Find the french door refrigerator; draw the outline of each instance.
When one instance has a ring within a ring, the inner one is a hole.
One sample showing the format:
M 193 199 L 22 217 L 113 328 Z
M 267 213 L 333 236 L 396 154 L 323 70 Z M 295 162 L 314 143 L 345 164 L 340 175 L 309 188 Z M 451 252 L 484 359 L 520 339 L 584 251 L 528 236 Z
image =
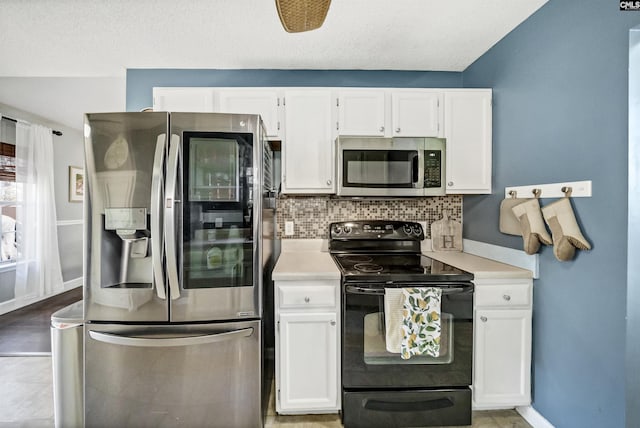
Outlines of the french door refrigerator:
M 85 198 L 84 347 L 84 386 L 85 426 L 121 426 L 262 427 L 262 321 L 263 269 L 272 253 L 272 228 L 263 225 L 263 219 L 273 219 L 272 206 L 262 199 L 269 197 L 271 156 L 259 116 L 207 113 L 138 112 L 85 114 L 85 172 L 87 191 Z

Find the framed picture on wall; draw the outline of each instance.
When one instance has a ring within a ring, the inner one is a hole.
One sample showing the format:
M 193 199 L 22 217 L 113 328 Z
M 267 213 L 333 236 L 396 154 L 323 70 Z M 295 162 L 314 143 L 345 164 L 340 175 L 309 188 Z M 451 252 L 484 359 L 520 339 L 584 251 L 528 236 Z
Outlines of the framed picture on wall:
M 69 202 L 82 202 L 84 193 L 84 172 L 82 168 L 73 166 L 69 166 Z

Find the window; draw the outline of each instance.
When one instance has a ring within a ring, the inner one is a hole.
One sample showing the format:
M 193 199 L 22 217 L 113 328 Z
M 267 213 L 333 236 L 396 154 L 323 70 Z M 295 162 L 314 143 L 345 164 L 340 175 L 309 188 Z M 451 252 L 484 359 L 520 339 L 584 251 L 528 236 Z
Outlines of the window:
M 0 237 L 0 264 L 14 262 L 17 257 L 16 234 L 16 209 L 17 195 L 15 165 L 15 145 L 0 140 Z

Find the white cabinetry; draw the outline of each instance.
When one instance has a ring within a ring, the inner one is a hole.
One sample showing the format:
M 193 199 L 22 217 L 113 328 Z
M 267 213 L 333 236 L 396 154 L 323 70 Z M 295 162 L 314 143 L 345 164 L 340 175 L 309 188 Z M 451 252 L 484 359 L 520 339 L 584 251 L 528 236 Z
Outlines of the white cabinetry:
M 153 110 L 158 111 L 189 112 L 214 112 L 214 92 L 213 88 L 201 87 L 153 87 Z
M 510 408 L 531 404 L 531 373 L 532 280 L 478 280 L 475 287 L 473 404 L 475 409 L 487 409 Z
M 392 136 L 397 137 L 441 137 L 443 134 L 442 125 L 442 111 L 441 107 L 442 101 L 442 92 L 426 90 L 407 90 L 403 91 L 392 91 L 391 96 L 392 128 Z
M 283 193 L 334 193 L 334 127 L 331 91 L 325 90 L 290 90 L 285 92 L 285 138 L 282 145 L 283 157 Z
M 444 112 L 446 147 L 446 192 L 452 194 L 491 194 L 492 157 L 492 121 L 491 90 L 480 90 L 476 89 L 464 90 L 446 90 L 444 96 Z
M 338 134 L 346 136 L 385 136 L 385 93 L 382 91 L 358 90 L 350 91 L 339 91 L 337 97 L 336 104 L 338 108 L 338 121 L 339 125 Z
M 280 138 L 281 122 L 280 114 L 281 104 L 281 98 L 279 90 L 261 89 L 228 88 L 186 87 L 171 88 L 167 87 L 155 87 L 153 91 L 153 108 L 157 111 L 192 112 L 219 112 L 226 113 L 259 114 L 262 118 L 269 138 L 274 139 Z
M 323 280 L 313 281 L 279 281 L 275 282 L 276 356 L 276 411 L 281 414 L 336 413 L 340 410 L 340 356 L 339 335 L 340 327 L 339 300 L 339 281 Z
M 338 91 L 336 103 L 338 110 L 338 134 L 344 136 L 417 137 L 441 137 L 443 133 L 443 127 L 442 92 L 426 89 L 390 90 L 369 90 L 353 89 Z
M 220 112 L 258 114 L 262 116 L 269 139 L 282 139 L 282 192 L 292 194 L 335 194 L 334 173 L 335 169 L 334 142 L 337 135 L 377 137 L 437 137 L 446 139 L 446 192 L 450 194 L 490 194 L 492 169 L 492 93 L 491 89 L 354 88 L 230 88 L 179 87 L 175 88 L 153 88 L 154 110 L 165 111 Z
M 281 128 L 280 110 L 281 100 L 280 93 L 276 90 L 244 89 L 234 89 L 230 88 L 217 91 L 218 105 L 216 111 L 227 113 L 236 113 L 257 114 L 261 115 L 263 121 L 266 129 L 268 138 L 276 139 L 281 137 L 280 132 Z

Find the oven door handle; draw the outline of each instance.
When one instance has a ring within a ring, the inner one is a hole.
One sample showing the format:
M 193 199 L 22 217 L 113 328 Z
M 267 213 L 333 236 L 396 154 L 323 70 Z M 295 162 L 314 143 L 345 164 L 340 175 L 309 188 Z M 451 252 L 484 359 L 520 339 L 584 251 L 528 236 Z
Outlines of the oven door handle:
M 430 400 L 401 402 L 393 401 L 373 400 L 371 399 L 365 400 L 364 407 L 366 409 L 375 411 L 394 412 L 405 412 L 428 411 L 442 409 L 454 406 L 454 402 L 449 398 L 441 398 Z
M 346 292 L 350 294 L 376 295 L 380 296 L 385 294 L 385 288 L 370 288 L 350 285 L 346 287 Z M 471 290 L 472 290 L 472 287 L 468 286 L 466 287 L 441 287 L 443 296 L 444 295 L 456 294 Z M 411 287 L 417 287 L 416 285 Z M 401 286 L 396 288 L 402 288 Z

